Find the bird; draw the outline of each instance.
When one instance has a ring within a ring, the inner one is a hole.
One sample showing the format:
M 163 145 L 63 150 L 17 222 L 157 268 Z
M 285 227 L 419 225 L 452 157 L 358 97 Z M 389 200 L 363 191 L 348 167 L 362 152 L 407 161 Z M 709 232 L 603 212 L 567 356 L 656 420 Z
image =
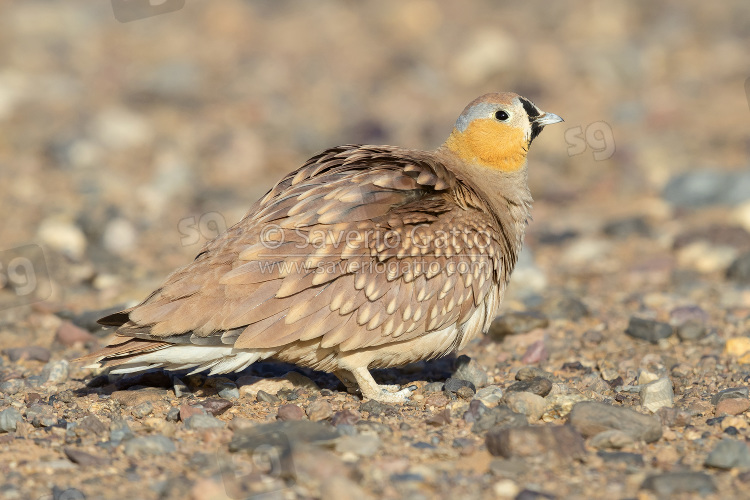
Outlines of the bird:
M 205 244 L 192 262 L 174 272 L 140 304 L 99 319 L 100 324 L 117 330 L 107 346 L 80 359 L 114 375 L 156 370 L 220 373 L 240 372 L 259 360 L 274 360 L 335 374 L 350 393 L 385 403 L 406 403 L 417 386 L 379 385 L 369 371 L 438 358 L 460 350 L 481 333 L 486 333 L 495 317 L 523 243 L 532 202 L 527 180 L 528 148 L 545 126 L 563 121 L 558 115 L 540 110 L 532 101 L 512 92 L 488 93 L 467 104 L 445 142 L 433 152 L 388 146 L 348 144 L 324 150 L 281 179 L 232 228 Z

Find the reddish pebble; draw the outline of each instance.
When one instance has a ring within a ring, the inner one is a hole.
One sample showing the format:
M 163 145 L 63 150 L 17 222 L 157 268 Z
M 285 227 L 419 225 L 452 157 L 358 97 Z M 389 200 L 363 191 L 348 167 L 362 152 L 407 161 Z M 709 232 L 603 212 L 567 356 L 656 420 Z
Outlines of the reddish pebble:
M 522 362 L 528 364 L 537 363 L 547 359 L 548 355 L 544 341 L 545 340 L 538 340 L 529 346 L 522 358 Z
M 738 415 L 750 409 L 750 399 L 730 398 L 721 401 L 717 404 L 715 412 L 717 416 L 724 415 Z
M 188 418 L 194 415 L 206 413 L 205 409 L 201 407 L 197 407 L 188 405 L 180 405 L 180 420 L 184 422 Z
M 57 330 L 56 337 L 60 343 L 66 346 L 71 346 L 78 342 L 83 343 L 96 340 L 96 337 L 87 331 L 79 327 L 68 321 L 64 321 Z
M 304 411 L 298 406 L 294 404 L 286 404 L 278 407 L 277 419 L 282 421 L 301 420 L 304 415 Z

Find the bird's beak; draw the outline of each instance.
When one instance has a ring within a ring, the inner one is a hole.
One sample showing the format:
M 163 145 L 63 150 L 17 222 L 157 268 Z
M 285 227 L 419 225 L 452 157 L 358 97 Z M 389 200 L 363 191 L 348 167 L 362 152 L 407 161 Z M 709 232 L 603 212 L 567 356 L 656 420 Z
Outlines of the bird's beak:
M 543 126 L 565 121 L 561 117 L 555 114 L 547 112 L 540 115 L 533 120 L 534 123 Z

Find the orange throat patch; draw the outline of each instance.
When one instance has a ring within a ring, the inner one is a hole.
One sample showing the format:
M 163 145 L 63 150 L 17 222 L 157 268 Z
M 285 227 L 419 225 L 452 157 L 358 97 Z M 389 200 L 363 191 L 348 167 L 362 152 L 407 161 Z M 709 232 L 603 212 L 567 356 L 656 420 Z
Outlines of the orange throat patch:
M 490 119 L 478 119 L 471 122 L 463 133 L 455 127 L 444 145 L 464 161 L 468 163 L 476 163 L 482 166 L 508 172 L 518 171 L 525 166 L 528 146 L 522 130 Z

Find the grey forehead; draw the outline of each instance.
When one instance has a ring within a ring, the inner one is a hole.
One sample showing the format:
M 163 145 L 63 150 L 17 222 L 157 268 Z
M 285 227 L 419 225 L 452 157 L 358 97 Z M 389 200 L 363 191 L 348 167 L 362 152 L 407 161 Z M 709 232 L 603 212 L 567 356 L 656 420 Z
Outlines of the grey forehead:
M 479 118 L 487 118 L 493 116 L 496 110 L 502 107 L 507 107 L 507 104 L 505 105 L 498 103 L 491 103 L 483 102 L 472 106 L 459 116 L 455 125 L 455 126 L 460 132 L 464 132 L 470 122 Z M 518 99 L 514 98 L 513 104 L 516 104 Z

